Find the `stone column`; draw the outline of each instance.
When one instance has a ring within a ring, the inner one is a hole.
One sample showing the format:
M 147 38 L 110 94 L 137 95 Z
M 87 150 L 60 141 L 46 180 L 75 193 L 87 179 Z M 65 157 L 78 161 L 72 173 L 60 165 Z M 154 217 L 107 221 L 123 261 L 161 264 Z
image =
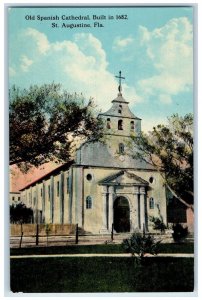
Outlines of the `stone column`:
M 114 214 L 113 209 L 113 197 L 114 189 L 113 187 L 109 187 L 109 220 L 108 224 L 109 226 L 108 230 L 111 232 L 113 220 L 113 212 Z
M 38 192 L 39 194 L 38 182 L 35 187 L 34 196 L 34 204 L 33 202 L 34 208 L 34 217 L 35 215 L 34 220 L 35 218 L 34 223 L 38 224 L 36 223 L 38 223 L 38 218 L 39 206 L 41 209 L 41 204 L 39 202 L 40 196 L 39 198 Z
M 68 224 L 72 224 L 72 206 L 73 190 L 73 169 L 74 168 L 70 167 L 69 176 L 68 174 L 69 178 L 69 183 L 68 181 L 69 185 L 68 188 L 69 192 L 68 199 L 68 217 L 67 222 Z
M 54 178 L 55 177 L 51 176 L 50 181 L 50 222 L 53 223 L 54 223 L 54 197 L 55 199 L 54 194 Z
M 138 200 L 139 188 L 140 187 L 136 186 L 134 187 L 133 202 L 131 217 L 130 216 L 131 220 L 131 228 L 132 226 L 131 231 L 133 232 L 139 228 L 139 221 L 138 204 Z
M 74 189 L 75 197 L 75 209 L 74 207 L 75 215 L 75 221 L 76 225 L 78 222 L 78 226 L 82 228 L 83 226 L 83 208 L 84 204 L 83 201 L 84 201 L 83 197 L 84 192 L 83 187 L 83 168 L 81 167 L 79 167 L 75 169 L 75 183 L 74 181 L 75 187 L 75 191 Z
M 142 231 L 145 225 L 145 189 L 144 187 L 140 187 L 140 228 Z
M 65 172 L 61 171 L 60 175 L 59 179 L 60 177 L 59 182 L 60 187 L 59 190 L 59 194 L 60 210 L 60 224 L 64 224 L 64 173 Z
M 42 198 L 41 196 L 42 200 L 42 217 L 43 221 L 41 222 L 45 223 L 46 219 L 46 207 L 45 198 L 46 200 L 45 195 L 45 180 L 43 180 L 42 187 Z
M 102 226 L 100 230 L 100 232 L 101 234 L 105 234 L 109 233 L 108 229 L 107 228 L 107 188 L 105 187 L 103 187 L 103 191 L 104 191 L 102 194 Z

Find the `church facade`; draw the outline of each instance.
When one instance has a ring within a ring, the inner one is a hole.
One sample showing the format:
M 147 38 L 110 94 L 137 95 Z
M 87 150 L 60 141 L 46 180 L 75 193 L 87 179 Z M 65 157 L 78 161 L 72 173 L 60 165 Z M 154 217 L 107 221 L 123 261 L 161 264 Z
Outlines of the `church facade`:
M 111 108 L 106 112 L 99 115 L 98 117 L 103 119 L 106 126 L 106 142 L 101 142 L 83 143 L 77 151 L 74 161 L 67 163 L 26 186 L 21 191 L 21 199 L 28 207 L 32 207 L 34 212 L 34 222 L 39 223 L 72 224 L 76 224 L 86 232 L 97 234 L 111 233 L 112 223 L 115 232 L 132 232 L 145 228 L 150 231 L 152 230 L 152 225 L 150 221 L 150 216 L 162 217 L 165 224 L 167 224 L 166 201 L 166 193 L 162 178 L 158 172 L 150 165 L 142 161 L 135 159 L 129 154 L 130 150 L 128 145 L 131 140 L 131 135 L 138 136 L 141 130 L 141 119 L 135 116 L 130 110 L 128 103 L 122 95 L 120 84 L 118 96 L 112 102 Z

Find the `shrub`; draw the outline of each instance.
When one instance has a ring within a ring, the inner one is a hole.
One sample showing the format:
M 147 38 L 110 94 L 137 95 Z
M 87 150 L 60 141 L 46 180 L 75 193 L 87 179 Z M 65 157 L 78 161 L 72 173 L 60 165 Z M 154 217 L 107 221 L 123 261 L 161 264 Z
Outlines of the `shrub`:
M 183 240 L 183 239 L 187 237 L 188 233 L 188 229 L 187 227 L 183 227 L 181 224 L 177 223 L 178 224 L 173 224 L 173 228 L 172 226 L 173 231 L 172 235 L 175 242 L 179 242 Z
M 21 203 L 20 203 L 16 205 L 11 204 L 13 205 L 10 206 L 10 223 L 14 223 L 18 224 L 25 223 L 32 223 L 33 216 L 33 212 L 31 208 L 27 208 L 25 204 Z
M 164 232 L 166 228 L 167 228 L 162 219 L 163 218 L 154 217 L 150 217 L 150 220 L 153 224 L 153 229 L 158 230 L 162 231 L 160 232 L 162 233 Z
M 125 251 L 132 254 L 132 256 L 135 256 L 135 254 L 141 259 L 148 253 L 154 255 L 156 255 L 159 251 L 159 245 L 161 241 L 155 241 L 154 237 L 150 235 L 146 235 L 143 231 L 143 234 L 135 232 L 136 233 L 133 233 L 131 237 L 128 239 L 123 240 L 122 245 Z

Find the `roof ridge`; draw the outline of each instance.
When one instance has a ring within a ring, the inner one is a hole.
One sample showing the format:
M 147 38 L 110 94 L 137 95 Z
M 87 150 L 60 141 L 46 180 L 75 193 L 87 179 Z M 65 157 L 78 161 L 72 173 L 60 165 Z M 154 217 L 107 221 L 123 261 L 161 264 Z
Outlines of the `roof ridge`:
M 27 188 L 38 182 L 42 181 L 44 179 L 48 176 L 50 176 L 56 172 L 58 171 L 58 172 L 63 169 L 63 168 L 68 167 L 72 165 L 74 161 L 72 160 L 70 161 L 65 163 L 59 166 L 58 166 L 54 169 L 40 177 L 36 179 L 30 183 L 29 183 L 22 188 L 18 190 L 21 191 L 22 191 Z

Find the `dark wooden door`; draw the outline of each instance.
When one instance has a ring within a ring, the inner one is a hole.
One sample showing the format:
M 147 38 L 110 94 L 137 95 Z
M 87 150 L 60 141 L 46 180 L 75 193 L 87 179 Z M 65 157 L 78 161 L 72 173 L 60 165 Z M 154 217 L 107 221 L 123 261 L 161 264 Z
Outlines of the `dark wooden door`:
M 128 201 L 125 197 L 121 196 L 116 199 L 114 203 L 114 228 L 117 233 L 122 232 L 130 232 L 130 210 Z

